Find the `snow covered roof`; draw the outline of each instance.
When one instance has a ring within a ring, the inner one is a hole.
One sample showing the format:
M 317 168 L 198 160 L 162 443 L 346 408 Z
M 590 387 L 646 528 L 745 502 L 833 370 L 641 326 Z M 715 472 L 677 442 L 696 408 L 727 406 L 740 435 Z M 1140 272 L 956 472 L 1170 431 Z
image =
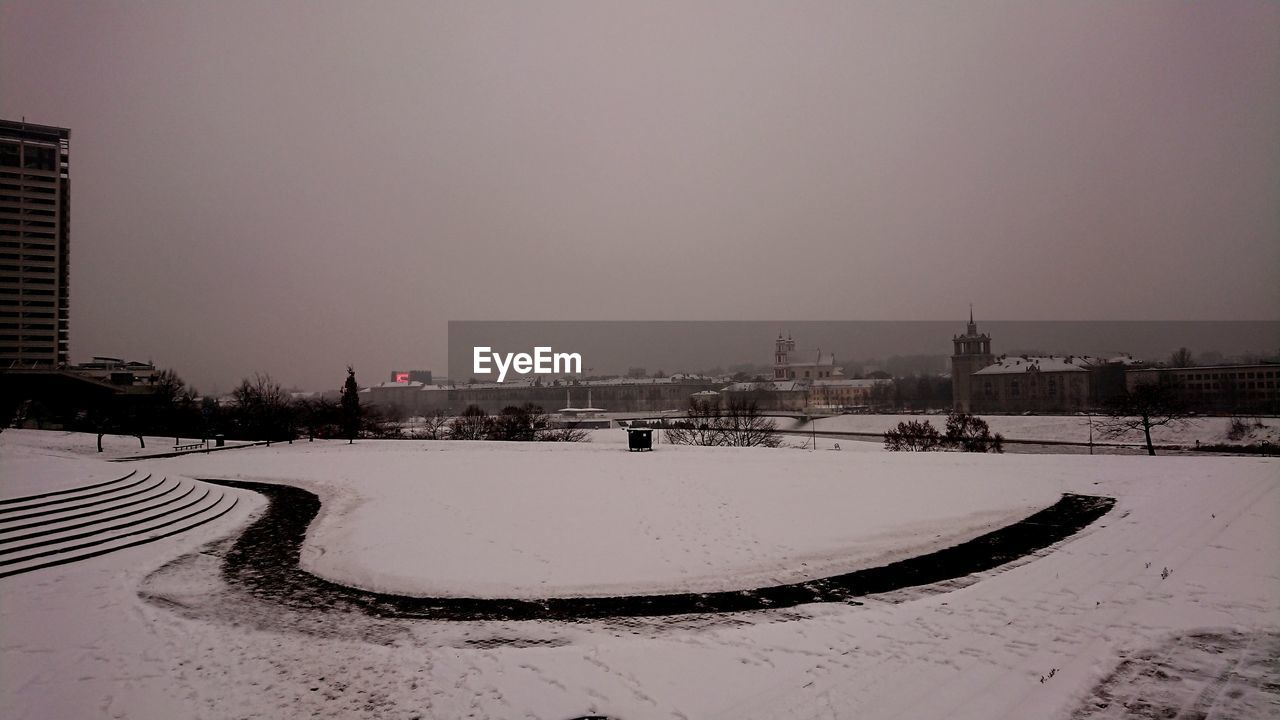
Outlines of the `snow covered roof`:
M 423 383 L 419 381 L 398 382 L 394 381 L 385 381 L 376 385 L 370 386 L 370 389 L 377 388 L 394 388 L 417 389 L 422 387 Z
M 815 360 L 804 359 L 804 353 L 796 353 L 796 357 L 802 359 L 782 364 L 781 367 L 803 367 L 826 366 L 835 366 L 836 361 L 833 353 L 824 353 L 818 352 Z
M 1086 356 L 1019 356 L 1001 358 L 994 363 L 974 373 L 976 375 L 1016 374 L 1036 371 L 1041 372 L 1087 372 L 1089 368 L 1102 363 L 1098 358 Z

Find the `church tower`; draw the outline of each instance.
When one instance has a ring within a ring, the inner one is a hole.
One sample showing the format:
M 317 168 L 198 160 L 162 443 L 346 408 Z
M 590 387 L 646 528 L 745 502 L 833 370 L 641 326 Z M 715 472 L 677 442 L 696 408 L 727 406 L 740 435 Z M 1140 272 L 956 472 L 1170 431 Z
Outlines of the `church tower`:
M 789 336 L 784 340 L 780 331 L 775 345 L 774 381 L 793 379 L 793 373 L 788 367 L 790 363 L 789 354 L 795 351 L 795 341 Z
M 974 319 L 971 304 L 969 321 L 964 335 L 953 336 L 954 351 L 951 360 L 953 395 L 953 409 L 966 413 L 971 411 L 971 374 L 994 363 L 994 357 L 991 352 L 991 337 L 986 334 L 979 334 Z

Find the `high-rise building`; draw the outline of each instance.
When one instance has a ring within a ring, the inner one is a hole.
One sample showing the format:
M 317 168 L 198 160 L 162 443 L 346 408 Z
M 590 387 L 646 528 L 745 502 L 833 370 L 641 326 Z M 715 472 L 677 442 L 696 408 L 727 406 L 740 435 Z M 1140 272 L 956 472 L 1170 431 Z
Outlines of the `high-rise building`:
M 0 119 L 0 368 L 64 367 L 69 361 L 69 129 Z

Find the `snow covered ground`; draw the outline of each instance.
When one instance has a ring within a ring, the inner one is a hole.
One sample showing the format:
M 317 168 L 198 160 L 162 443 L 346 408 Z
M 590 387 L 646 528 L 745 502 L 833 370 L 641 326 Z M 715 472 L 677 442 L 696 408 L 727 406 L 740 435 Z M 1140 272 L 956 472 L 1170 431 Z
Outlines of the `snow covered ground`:
M 564 497 L 557 521 L 503 528 L 519 514 L 505 507 L 492 520 L 475 514 L 498 490 L 486 473 L 513 465 L 523 472 L 507 482 L 530 485 L 529 510 L 557 510 L 543 483 L 563 483 L 563 492 L 592 492 L 593 465 L 600 478 L 590 504 L 616 503 L 622 531 L 633 535 L 641 518 L 671 512 L 671 530 L 712 545 L 718 570 L 754 572 L 743 537 L 780 544 L 793 526 L 797 554 L 886 538 L 880 530 L 835 537 L 840 513 L 795 502 L 811 493 L 839 509 L 859 496 L 844 487 L 900 485 L 905 505 L 888 493 L 870 496 L 883 532 L 900 519 L 909 531 L 918 523 L 948 525 L 988 508 L 1010 509 L 1062 491 L 1117 497 L 1117 508 L 1074 538 L 1012 565 L 949 585 L 870 598 L 861 606 L 827 604 L 741 615 L 579 623 L 382 621 L 336 627 L 247 604 L 235 621 L 143 600 L 138 593 L 157 568 L 245 525 L 264 505 L 250 492 L 234 513 L 188 534 L 79 563 L 0 579 L 0 693 L 7 717 L 223 717 L 566 718 L 597 711 L 621 718 L 990 717 L 1124 717 L 1128 705 L 1215 710 L 1237 717 L 1280 716 L 1277 683 L 1280 625 L 1280 461 L 1271 458 L 839 453 L 787 449 L 743 451 L 667 447 L 633 456 L 614 444 L 510 446 L 442 443 L 315 443 L 108 465 L 78 452 L 74 435 L 7 431 L 0 435 L 0 486 L 9 497 L 11 482 L 66 486 L 127 472 L 287 480 L 315 489 L 331 505 L 316 522 L 307 544 L 347 556 L 333 568 L 368 566 L 377 553 L 343 548 L 340 539 L 390 540 L 406 527 L 360 528 L 396 514 L 395 497 L 451 505 L 458 517 L 434 510 L 433 522 L 480 534 L 473 563 L 514 562 L 515 538 L 529 538 L 539 553 L 578 552 L 558 539 L 583 512 Z M 619 579 L 605 564 L 567 565 L 558 570 L 560 587 Z M 472 482 L 411 474 L 414 452 L 422 465 L 466 471 Z M 422 567 L 442 572 L 463 567 L 433 557 L 445 551 L 434 544 L 418 547 Z M 654 471 L 652 497 L 620 487 L 646 481 L 629 470 L 640 462 Z M 674 558 L 668 567 L 694 568 L 672 543 L 649 546 Z M 658 574 L 644 584 L 683 582 L 679 573 Z M 219 592 L 216 575 L 191 592 Z M 394 570 L 414 556 L 396 548 Z M 383 482 L 363 470 L 394 469 Z M 686 525 L 696 518 L 723 533 Z M 660 477 L 679 470 L 689 481 Z M 790 489 L 776 493 L 768 477 Z
M 849 453 L 664 446 L 662 452 L 632 454 L 611 443 L 569 446 L 540 443 L 511 443 L 368 441 L 356 453 L 342 443 L 304 446 L 232 458 L 196 454 L 161 464 L 183 475 L 287 482 L 314 490 L 326 508 L 310 530 L 302 566 L 322 578 L 361 588 L 419 596 L 506 597 L 526 598 L 719 591 L 793 582 L 845 572 L 948 546 L 1017 521 L 1057 501 L 1061 483 L 1002 470 L 979 473 L 955 464 L 955 454 L 914 458 L 910 472 L 886 453 L 869 458 Z

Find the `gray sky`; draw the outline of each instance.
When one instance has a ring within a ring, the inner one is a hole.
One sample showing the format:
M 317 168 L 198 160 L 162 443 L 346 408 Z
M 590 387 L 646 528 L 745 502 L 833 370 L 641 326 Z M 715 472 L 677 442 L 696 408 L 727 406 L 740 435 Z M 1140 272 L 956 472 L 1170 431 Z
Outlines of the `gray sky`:
M 392 369 L 443 367 L 447 321 L 482 319 L 963 319 L 971 300 L 988 320 L 1275 320 L 1280 307 L 1280 3 L 1054 2 L 1003 3 L 550 3 L 14 2 L 0 0 L 0 116 L 72 128 L 72 353 L 152 358 L 208 391 L 258 370 L 303 387 L 338 387 L 349 361 L 368 383 Z

